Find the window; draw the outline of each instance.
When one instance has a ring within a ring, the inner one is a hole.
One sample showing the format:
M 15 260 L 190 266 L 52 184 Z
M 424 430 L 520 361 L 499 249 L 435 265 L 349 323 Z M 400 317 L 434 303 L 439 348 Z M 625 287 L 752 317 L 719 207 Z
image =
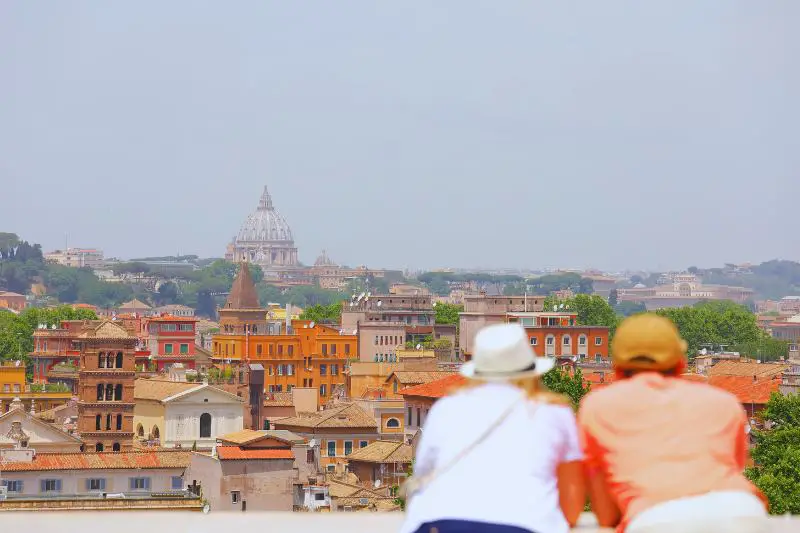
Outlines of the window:
M 587 339 L 585 335 L 580 335 L 579 338 L 579 346 L 586 346 L 587 342 Z
M 335 457 L 336 455 L 336 441 L 331 440 L 327 442 L 327 456 L 330 457 Z
M 332 364 L 330 367 L 330 374 L 333 376 L 337 376 L 339 372 L 338 364 Z
M 422 426 L 421 414 L 421 410 L 422 409 L 418 408 L 416 410 L 416 416 L 417 426 Z
M 118 384 L 115 386 L 114 399 L 116 401 L 122 401 L 122 397 L 123 389 L 122 384 Z
M 323 364 L 322 364 L 319 366 L 320 376 L 326 376 L 327 374 L 327 365 Z
M 190 324 L 180 324 L 179 329 L 180 331 L 189 332 L 193 331 L 193 325 L 189 323 Z
M 103 401 L 104 399 L 104 390 L 105 388 L 103 384 L 98 384 L 97 387 L 97 401 Z
M 7 492 L 12 493 L 19 493 L 23 492 L 23 480 L 0 480 L 0 486 L 4 486 L 7 488 Z
M 200 417 L 200 429 L 199 434 L 200 438 L 211 438 L 211 423 L 212 421 L 210 413 L 203 413 Z
M 180 344 L 180 354 L 181 354 L 185 355 L 189 353 L 189 345 L 185 343 L 181 343 L 183 344 Z
M 172 354 L 173 352 L 173 344 L 171 343 L 166 343 L 164 346 L 164 353 L 167 354 Z
M 315 501 L 324 501 L 325 499 L 325 494 L 322 492 L 318 492 L 314 494 L 314 497 Z
M 113 452 L 117 452 L 121 451 L 121 448 L 120 443 L 116 442 L 112 444 L 112 450 Z
M 121 414 L 117 414 L 116 417 L 116 430 L 118 431 L 122 430 L 122 421 L 123 419 Z
M 116 356 L 116 368 L 123 368 L 123 354 L 122 352 L 118 352 Z
M 107 361 L 104 353 L 100 352 L 98 355 L 98 368 L 105 368 L 106 366 L 106 361 Z
M 235 505 L 240 503 L 241 500 L 240 491 L 231 491 L 231 503 Z
M 112 416 L 111 414 L 107 414 L 106 417 L 106 430 L 109 431 L 112 429 Z
M 554 344 L 554 340 L 555 340 L 553 336 L 548 336 L 546 339 L 546 344 L 549 346 L 553 346 Z
M 102 429 L 102 418 L 100 414 L 97 414 L 95 418 L 96 424 L 95 423 L 96 429 L 98 431 Z
M 351 441 L 345 441 L 344 444 L 344 455 L 346 456 L 352 453 L 353 449 L 353 442 Z
M 13 384 L 13 392 L 18 393 L 20 392 L 20 384 Z
M 164 332 L 173 332 L 177 331 L 177 325 L 175 324 L 162 324 L 161 327 L 161 331 Z
M 395 380 L 393 382 L 393 393 L 395 393 L 395 395 L 398 391 L 398 382 L 399 381 Z
M 279 365 L 278 366 L 278 376 L 282 376 L 285 375 L 286 365 L 281 364 Z
M 538 339 L 535 337 L 531 337 L 530 340 L 530 345 L 533 346 L 537 346 L 538 344 Z
M 289 376 L 293 376 L 294 374 L 294 364 L 287 364 L 286 367 L 286 375 Z
M 274 374 L 274 369 L 273 365 L 270 365 L 268 369 L 268 372 L 269 376 L 273 376 Z
M 408 407 L 407 412 L 406 424 L 407 426 L 411 426 L 412 424 L 412 407 Z
M 362 448 L 363 448 L 369 445 L 368 441 L 364 440 L 363 440 L 359 442 L 359 447 Z
M 376 347 L 379 343 L 379 337 L 377 336 L 375 336 L 374 343 L 374 344 Z
M 327 465 L 326 470 L 329 472 L 335 472 L 335 465 Z
M 321 384 L 319 388 L 320 397 L 321 396 L 326 396 L 327 394 L 327 388 L 325 384 Z
M 3 392 L 7 393 L 11 393 L 10 384 L 4 384 L 3 387 Z
M 400 423 L 398 419 L 394 418 L 389 418 L 391 419 L 388 419 L 386 424 L 387 428 L 398 428 L 400 427 Z
M 293 345 L 289 345 L 287 348 L 287 352 L 288 356 L 293 356 Z
M 344 353 L 345 355 L 349 355 L 350 353 L 350 346 L 349 344 L 345 344 L 344 347 Z
M 327 355 L 327 346 L 326 344 L 322 344 L 321 347 L 322 351 L 322 355 Z
M 602 362 L 602 355 L 600 354 L 596 354 L 595 357 L 595 361 L 599 363 Z
M 337 354 L 337 347 L 335 344 L 331 344 L 330 349 L 330 353 L 332 356 Z
M 597 336 L 596 338 L 595 336 L 595 345 L 598 346 L 602 345 L 602 337 Z
M 91 478 L 86 480 L 86 490 L 89 492 L 97 491 L 101 491 L 105 490 L 106 484 L 106 480 L 103 478 Z
M 42 493 L 47 493 L 60 492 L 62 489 L 62 479 L 41 479 L 40 482 L 40 489 Z
M 172 476 L 171 479 L 171 489 L 174 490 L 182 490 L 183 488 L 183 480 L 181 476 Z
M 129 489 L 133 491 L 145 491 L 150 489 L 150 477 L 134 477 L 129 479 Z
M 273 344 L 269 344 L 268 347 L 268 353 L 269 355 L 273 355 L 274 351 L 274 346 Z
M 95 447 L 95 451 L 98 452 L 103 452 L 104 450 L 104 445 L 101 443 L 96 443 Z
M 568 335 L 564 335 L 562 338 L 562 342 L 563 346 L 570 346 L 571 344 L 571 337 Z
M 278 345 L 277 355 L 283 355 L 283 345 Z
M 256 355 L 262 355 L 262 346 L 261 344 L 257 344 L 256 347 Z

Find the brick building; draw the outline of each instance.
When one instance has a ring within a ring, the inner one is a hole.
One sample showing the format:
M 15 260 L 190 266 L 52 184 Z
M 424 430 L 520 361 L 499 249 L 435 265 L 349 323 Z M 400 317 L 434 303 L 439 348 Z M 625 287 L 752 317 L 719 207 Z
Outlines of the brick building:
M 79 377 L 78 430 L 87 451 L 128 451 L 132 449 L 133 431 L 135 368 L 134 350 L 136 338 L 128 333 L 125 329 L 111 321 L 86 321 L 83 326 L 82 331 L 73 342 L 80 355 Z

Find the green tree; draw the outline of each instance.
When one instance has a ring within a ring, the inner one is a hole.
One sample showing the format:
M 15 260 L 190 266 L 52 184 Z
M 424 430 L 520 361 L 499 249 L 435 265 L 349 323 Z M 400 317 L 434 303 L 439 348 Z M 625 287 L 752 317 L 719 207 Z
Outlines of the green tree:
M 581 400 L 590 390 L 590 386 L 583 380 L 581 369 L 575 369 L 574 373 L 559 368 L 555 368 L 543 376 L 543 380 L 546 386 L 552 391 L 569 397 L 572 402 L 574 407 L 577 408 Z
M 754 431 L 755 446 L 751 450 L 754 466 L 746 470 L 746 475 L 764 494 L 770 502 L 770 513 L 775 514 L 800 514 L 800 395 L 783 395 L 773 393 L 762 416 L 774 424 L 773 429 L 762 431 Z
M 436 324 L 446 324 L 459 325 L 459 313 L 464 311 L 464 305 L 450 304 L 441 302 L 437 302 L 434 307 L 435 311 L 435 320 Z
M 619 318 L 606 300 L 602 297 L 598 295 L 577 294 L 575 297 L 564 300 L 559 300 L 551 296 L 545 298 L 544 305 L 545 310 L 549 311 L 556 308 L 560 311 L 571 311 L 577 313 L 577 324 L 589 326 L 603 326 L 608 327 L 612 336 L 619 322 Z
M 306 308 L 300 316 L 301 320 L 311 320 L 317 323 L 338 323 L 341 318 L 342 302 L 335 302 L 328 305 L 316 305 Z
M 168 282 L 161 283 L 155 296 L 155 300 L 158 305 L 164 305 L 180 303 L 180 291 L 178 285 L 172 281 L 166 281 Z
M 647 311 L 645 304 L 638 302 L 624 301 L 622 302 L 618 302 L 614 309 L 617 314 L 623 316 L 621 317 L 626 317 L 645 312 Z

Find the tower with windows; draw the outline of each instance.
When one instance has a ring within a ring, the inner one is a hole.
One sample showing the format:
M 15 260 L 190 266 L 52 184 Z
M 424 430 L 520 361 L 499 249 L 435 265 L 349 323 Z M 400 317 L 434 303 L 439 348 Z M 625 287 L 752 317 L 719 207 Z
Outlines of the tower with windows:
M 89 452 L 131 451 L 133 440 L 134 390 L 135 378 L 135 346 L 138 339 L 117 323 L 110 321 L 87 321 L 83 326 L 83 330 L 73 341 L 73 348 L 80 353 L 80 362 L 78 382 L 78 431 L 84 443 L 84 451 Z

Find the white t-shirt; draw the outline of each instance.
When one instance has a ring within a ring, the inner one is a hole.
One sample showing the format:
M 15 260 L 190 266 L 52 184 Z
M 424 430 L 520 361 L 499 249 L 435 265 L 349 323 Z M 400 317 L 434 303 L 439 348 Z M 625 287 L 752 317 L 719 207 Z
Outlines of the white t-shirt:
M 438 401 L 431 410 L 423 428 L 414 463 L 414 476 L 420 476 L 448 464 L 451 459 L 476 440 L 516 401 L 517 406 L 501 425 L 457 463 L 415 494 L 407 508 L 402 533 L 412 533 L 424 523 L 448 519 L 484 522 L 516 526 L 540 533 L 564 533 L 570 529 L 560 509 L 556 470 L 560 463 L 581 460 L 583 456 L 579 444 L 574 413 L 569 406 L 543 404 L 521 399 L 525 395 L 517 388 L 507 384 L 493 383 L 466 390 Z

